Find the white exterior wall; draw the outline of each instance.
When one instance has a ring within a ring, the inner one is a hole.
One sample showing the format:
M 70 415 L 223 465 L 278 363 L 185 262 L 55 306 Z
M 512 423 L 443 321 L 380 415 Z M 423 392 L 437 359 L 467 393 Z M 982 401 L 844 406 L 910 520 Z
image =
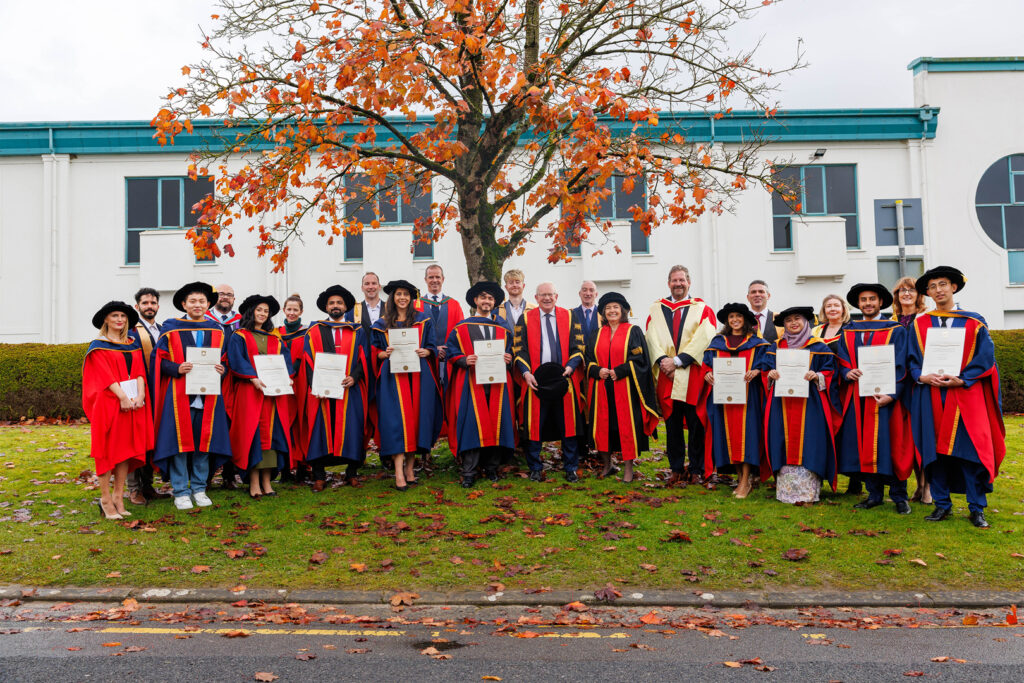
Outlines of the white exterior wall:
M 760 188 L 747 190 L 728 214 L 707 213 L 695 224 L 662 227 L 651 236 L 650 255 L 630 255 L 628 222 L 615 224 L 624 253 L 616 255 L 608 244 L 597 259 L 586 255 L 596 247 L 583 245 L 584 256 L 563 264 L 549 264 L 542 237 L 505 265 L 526 272 L 528 297 L 537 282 L 552 280 L 561 291 L 560 305 L 575 306 L 580 281 L 595 279 L 601 292 L 620 290 L 634 306 L 633 317 L 644 317 L 650 302 L 664 295 L 667 270 L 677 262 L 691 269 L 692 293 L 717 307 L 729 301 L 744 301 L 748 281 L 757 278 L 769 282 L 773 311 L 794 305 L 818 306 L 826 293 L 844 294 L 854 282 L 877 280 L 877 257 L 895 255 L 895 247 L 876 248 L 873 200 L 922 197 L 925 247 L 908 247 L 908 256 L 924 255 L 926 267 L 945 263 L 963 269 L 970 281 L 958 303 L 985 315 L 993 328 L 1024 326 L 1024 286 L 1009 286 L 1006 251 L 989 241 L 976 218 L 974 198 L 978 180 L 989 165 L 1007 154 L 1024 152 L 1024 132 L 1017 113 L 1024 108 L 1024 72 L 923 73 L 914 76 L 916 104 L 942 107 L 934 140 L 776 143 L 766 150 L 774 158 L 810 164 L 814 149 L 826 148 L 825 156 L 812 163 L 855 164 L 861 248 L 826 249 L 795 236 L 793 252 L 773 252 L 771 197 Z M 310 230 L 305 245 L 293 244 L 286 274 L 273 275 L 269 259 L 255 259 L 256 236 L 238 228 L 234 233 L 235 258 L 222 257 L 214 264 L 196 264 L 182 230 L 143 233 L 141 266 L 124 266 L 125 177 L 185 175 L 187 154 L 0 156 L 0 342 L 60 342 L 88 340 L 95 334 L 89 323 L 93 311 L 110 299 L 130 300 L 138 286 L 152 286 L 163 292 L 161 318 L 175 315 L 168 295 L 182 283 L 195 280 L 232 283 L 240 300 L 250 293 L 301 294 L 306 302 L 305 320 L 321 317 L 314 304 L 316 295 L 330 284 L 341 283 L 358 295 L 361 273 L 375 270 L 383 282 L 400 277 L 421 284 L 427 265 L 437 262 L 446 268 L 446 292 L 461 299 L 468 286 L 460 237 L 454 228 L 434 247 L 435 261 L 412 260 L 409 228 L 388 227 L 364 232 L 364 261 L 344 263 L 341 240 L 331 246 Z M 841 223 L 811 219 L 811 237 L 842 230 Z

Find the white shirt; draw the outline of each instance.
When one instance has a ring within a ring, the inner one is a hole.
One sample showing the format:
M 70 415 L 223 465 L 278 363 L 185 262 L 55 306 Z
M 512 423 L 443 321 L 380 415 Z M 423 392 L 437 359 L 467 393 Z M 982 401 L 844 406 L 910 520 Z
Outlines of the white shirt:
M 378 298 L 378 302 L 376 306 L 372 306 L 368 303 L 364 301 L 368 313 L 369 313 L 371 325 L 374 323 L 380 318 L 382 309 L 383 301 Z
M 557 317 L 555 314 L 555 308 L 549 314 L 542 311 L 540 316 L 541 322 L 541 363 L 551 362 L 554 360 L 552 352 L 551 340 L 549 340 L 547 319 L 550 317 L 551 330 L 557 335 L 558 334 Z M 561 359 L 563 364 L 566 359 Z
M 194 399 L 189 406 L 193 408 L 202 410 L 204 406 L 204 397 L 201 395 L 195 395 Z M 204 330 L 204 343 L 209 338 L 205 337 L 211 333 L 209 330 Z M 193 341 L 195 341 L 196 335 L 196 331 L 192 331 Z
M 518 306 L 509 301 L 504 302 L 506 307 L 506 314 L 511 317 L 512 324 L 516 324 L 526 309 L 526 301 L 524 297 Z
M 759 312 L 757 311 L 752 311 L 757 321 L 759 332 L 763 334 L 767 320 L 767 308 Z
M 160 334 L 159 326 L 155 323 L 150 323 L 140 316 L 140 321 L 142 325 L 146 328 L 152 337 L 155 343 L 159 338 Z

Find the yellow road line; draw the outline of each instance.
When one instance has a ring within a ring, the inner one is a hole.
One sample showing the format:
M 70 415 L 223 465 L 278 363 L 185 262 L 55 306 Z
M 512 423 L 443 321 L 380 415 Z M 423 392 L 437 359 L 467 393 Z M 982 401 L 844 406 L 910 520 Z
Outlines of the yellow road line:
M 207 628 L 193 629 L 171 628 L 135 627 L 110 627 L 97 631 L 101 633 L 134 634 L 167 635 L 177 635 L 208 634 L 221 635 L 239 630 L 247 635 L 305 635 L 338 636 L 398 637 L 406 635 L 406 631 L 396 630 L 376 630 L 368 629 L 364 630 L 336 629 L 283 629 L 261 628 L 252 629 L 236 628 Z

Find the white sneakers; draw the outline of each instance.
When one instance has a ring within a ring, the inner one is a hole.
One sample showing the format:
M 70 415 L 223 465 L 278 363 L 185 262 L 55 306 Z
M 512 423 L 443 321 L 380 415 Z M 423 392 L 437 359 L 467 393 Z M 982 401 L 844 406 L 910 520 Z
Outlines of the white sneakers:
M 199 492 L 192 495 L 191 497 L 187 495 L 183 496 L 176 496 L 174 499 L 174 505 L 179 510 L 188 510 L 193 508 L 193 498 L 196 505 L 203 507 L 212 506 L 212 501 L 205 492 Z
M 205 492 L 198 492 L 193 495 L 196 505 L 203 507 L 212 506 L 212 501 Z
M 183 496 L 176 496 L 174 499 L 174 503 L 175 507 L 179 510 L 188 510 L 193 508 L 192 499 L 187 495 Z

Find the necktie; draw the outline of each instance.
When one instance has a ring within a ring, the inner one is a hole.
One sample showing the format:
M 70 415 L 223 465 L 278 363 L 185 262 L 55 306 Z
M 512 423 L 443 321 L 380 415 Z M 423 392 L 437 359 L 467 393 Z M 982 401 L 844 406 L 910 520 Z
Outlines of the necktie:
M 946 328 L 948 327 L 948 318 L 944 317 L 943 317 L 941 318 L 940 319 L 941 327 Z
M 202 330 L 198 330 L 194 332 L 195 343 L 197 347 L 202 347 L 204 342 L 204 334 Z
M 674 343 L 678 343 L 680 334 L 682 308 L 680 307 L 675 310 L 673 314 L 673 339 Z
M 222 322 L 222 323 L 226 323 L 228 319 L 228 315 L 226 314 L 221 314 Z
M 342 344 L 341 331 L 341 327 L 335 327 L 333 333 L 334 331 L 334 346 L 336 352 L 340 348 Z
M 862 341 L 864 345 L 869 345 L 871 332 L 866 330 L 863 334 Z
M 763 332 L 764 328 L 764 313 L 757 313 L 756 316 L 758 324 L 758 330 Z
M 492 331 L 490 325 L 485 325 L 483 328 L 483 338 L 486 340 L 490 340 L 492 339 L 491 335 Z
M 432 320 L 432 323 L 436 326 L 439 320 L 440 306 L 438 305 L 430 306 L 430 312 Z M 439 302 L 439 298 L 437 295 L 433 295 L 432 298 L 435 303 Z
M 561 354 L 557 336 L 554 330 L 552 322 L 553 315 L 549 313 L 545 315 L 545 321 L 549 343 L 551 361 L 557 363 L 561 364 Z
M 591 320 L 592 311 L 589 309 L 584 309 L 585 324 L 589 328 Z

